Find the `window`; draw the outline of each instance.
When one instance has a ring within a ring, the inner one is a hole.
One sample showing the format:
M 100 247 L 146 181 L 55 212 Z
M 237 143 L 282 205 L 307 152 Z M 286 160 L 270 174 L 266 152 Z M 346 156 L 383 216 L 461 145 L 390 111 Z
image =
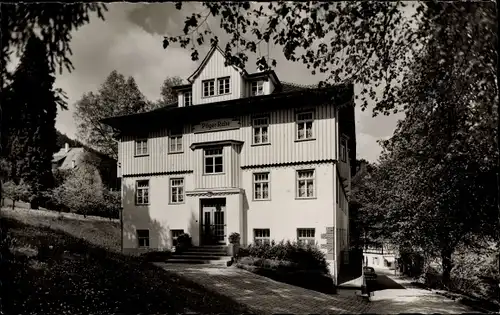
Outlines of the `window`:
M 264 94 L 263 87 L 263 81 L 255 81 L 251 83 L 251 95 L 254 96 L 262 95 Z
M 138 243 L 138 247 L 141 248 L 147 248 L 150 246 L 149 241 L 149 230 L 145 229 L 147 230 L 136 230 Z
M 149 203 L 149 180 L 138 180 L 136 183 L 136 204 L 139 205 L 148 205 Z
M 184 182 L 183 178 L 174 178 L 170 179 L 170 190 L 171 194 L 170 199 L 171 203 L 183 203 L 184 201 Z
M 270 193 L 269 188 L 270 184 L 269 177 L 269 173 L 255 173 L 254 176 L 254 199 L 257 200 L 269 200 L 270 198 Z
M 253 119 L 253 131 L 254 129 L 253 142 L 255 144 L 260 144 L 269 143 L 268 131 L 269 123 L 269 119 L 266 117 L 260 117 L 262 118 L 257 118 Z
M 215 80 L 213 79 L 210 80 L 206 80 L 202 82 L 202 92 L 203 97 L 215 96 Z
M 192 104 L 192 92 L 190 91 L 184 93 L 184 106 L 191 106 Z
M 177 246 L 177 239 L 180 235 L 184 234 L 184 230 L 180 229 L 175 229 L 177 230 L 171 230 L 172 238 L 172 246 Z
M 169 153 L 177 153 L 182 152 L 183 148 L 182 147 L 182 128 L 178 128 L 176 131 L 175 129 L 170 131 L 169 140 Z
M 270 229 L 254 229 L 254 240 L 255 244 L 270 244 Z
M 147 143 L 147 139 L 139 139 L 135 141 L 135 155 L 138 156 L 143 155 L 147 155 L 148 153 Z
M 341 139 L 340 144 L 340 158 L 342 162 L 346 162 L 347 160 L 347 141 L 345 139 Z
M 344 251 L 344 264 L 347 264 L 348 266 L 349 262 L 349 251 Z
M 314 245 L 316 244 L 315 239 L 315 229 L 313 228 L 299 228 L 297 231 L 297 235 L 298 243 L 304 245 Z
M 314 170 L 299 170 L 301 171 L 297 171 L 297 197 L 300 198 L 311 198 L 315 197 L 315 187 Z
M 230 78 L 228 77 L 224 77 L 226 78 L 219 78 L 218 81 L 218 94 L 220 95 L 225 94 L 229 94 L 230 92 Z
M 204 154 L 204 166 L 205 174 L 212 174 L 223 173 L 223 149 L 221 148 L 213 148 L 211 149 L 205 149 Z
M 309 112 L 305 113 L 301 113 L 297 114 L 297 130 L 296 139 L 299 140 L 312 139 L 313 137 L 312 130 L 313 118 L 313 114 L 312 112 Z

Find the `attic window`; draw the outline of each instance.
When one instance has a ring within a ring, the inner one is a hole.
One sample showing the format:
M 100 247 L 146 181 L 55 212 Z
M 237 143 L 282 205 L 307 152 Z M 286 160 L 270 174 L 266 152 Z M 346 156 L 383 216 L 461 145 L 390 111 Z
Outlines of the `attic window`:
M 218 79 L 218 83 L 219 95 L 225 94 L 229 94 L 230 92 L 230 77 L 226 77 L 224 78 L 220 78 Z
M 206 80 L 202 82 L 202 87 L 203 91 L 202 92 L 203 97 L 215 96 L 215 80 L 213 79 L 210 80 Z
M 184 92 L 184 106 L 191 106 L 192 104 L 192 92 L 190 91 L 186 91 L 188 92 Z
M 251 83 L 251 95 L 254 96 L 262 95 L 264 94 L 263 85 L 263 81 L 261 80 L 257 81 L 255 81 Z

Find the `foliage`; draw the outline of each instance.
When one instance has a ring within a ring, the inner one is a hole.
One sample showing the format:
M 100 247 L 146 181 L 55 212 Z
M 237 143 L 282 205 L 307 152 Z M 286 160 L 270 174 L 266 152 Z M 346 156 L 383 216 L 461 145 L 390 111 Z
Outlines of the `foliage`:
M 64 148 L 66 143 L 68 143 L 70 147 L 82 147 L 83 145 L 82 143 L 77 140 L 72 139 L 67 136 L 67 135 L 60 132 L 61 131 L 56 130 L 57 138 L 56 142 L 56 146 L 59 148 Z
M 54 196 L 56 198 L 57 203 L 66 206 L 72 212 L 85 215 L 98 211 L 104 203 L 104 189 L 97 170 L 93 165 L 83 164 L 77 168 L 68 176 L 63 185 L 55 189 Z
M 229 235 L 229 242 L 232 244 L 239 244 L 240 242 L 240 238 L 241 238 L 239 233 L 234 232 Z
M 53 170 L 54 182 L 54 187 L 56 187 L 56 188 L 62 185 L 68 177 L 72 173 L 72 169 L 58 169 L 60 168 Z
M 11 136 L 8 143 L 7 149 L 9 153 L 9 159 L 13 168 L 11 175 L 12 179 L 17 182 L 22 179 L 31 186 L 32 198 L 36 203 L 41 197 L 43 191 L 52 187 L 52 156 L 56 149 L 56 141 L 55 120 L 57 113 L 57 108 L 55 92 L 53 86 L 55 79 L 51 73 L 46 56 L 45 48 L 39 39 L 32 37 L 27 44 L 19 65 L 15 71 L 12 84 L 8 87 L 6 104 L 13 123 L 9 132 Z
M 11 199 L 12 201 L 27 200 L 31 195 L 30 186 L 28 185 L 22 181 L 18 184 L 16 184 L 12 181 L 5 182 L 2 188 L 4 193 L 4 197 Z M 13 206 L 14 208 L 14 204 L 13 202 Z
M 177 237 L 177 243 L 179 248 L 187 248 L 192 246 L 192 241 L 191 236 L 187 233 L 183 233 Z
M 121 206 L 121 192 L 119 191 L 109 191 L 111 190 L 105 188 L 103 191 L 103 200 L 102 211 L 99 216 L 103 216 L 111 218 L 119 218 Z
M 77 123 L 78 136 L 84 143 L 116 160 L 118 155 L 118 148 L 116 140 L 113 138 L 115 134 L 114 130 L 109 126 L 101 123 L 101 119 L 113 116 L 117 116 L 142 112 L 148 110 L 149 104 L 145 97 L 140 91 L 133 77 L 126 78 L 115 70 L 108 75 L 105 81 L 101 86 L 97 93 L 90 92 L 84 94 L 80 100 L 76 102 L 75 109 L 74 118 Z
M 183 84 L 183 80 L 179 77 L 177 76 L 173 76 L 175 77 L 167 77 L 164 81 L 161 88 L 161 102 L 163 105 L 167 105 L 177 101 L 177 96 L 172 89 L 172 87 L 176 86 L 181 85 Z
M 60 72 L 64 66 L 70 72 L 73 68 L 72 63 L 67 56 L 72 54 L 69 44 L 72 38 L 71 33 L 75 30 L 88 23 L 90 15 L 95 12 L 99 18 L 104 20 L 102 13 L 108 10 L 104 4 L 90 4 L 78 3 L 70 4 L 48 3 L 23 3 L 19 4 L 7 3 L 1 3 L 1 9 L 3 18 L 1 23 L 2 45 L 1 56 L 2 54 L 2 82 L 9 75 L 4 67 L 8 64 L 13 50 L 22 51 L 33 32 L 39 32 L 39 37 L 49 52 L 48 55 L 50 63 L 51 72 L 54 72 L 58 65 Z
M 377 177 L 379 197 L 375 199 L 384 211 L 384 229 L 400 247 L 423 251 L 434 257 L 439 257 L 443 265 L 443 282 L 448 286 L 453 265 L 452 256 L 458 246 L 480 246 L 480 240 L 498 239 L 497 220 L 498 211 L 497 188 L 495 182 L 498 154 L 495 138 L 498 102 L 494 68 L 494 55 L 495 40 L 489 32 L 495 12 L 493 7 L 476 3 L 467 3 L 459 7 L 436 5 L 431 8 L 441 14 L 433 22 L 435 33 L 424 50 L 415 59 L 408 82 L 403 84 L 399 97 L 407 106 L 406 118 L 399 122 L 393 137 L 382 143 L 384 148 Z M 468 11 L 461 17 L 457 14 L 463 7 Z
M 5 269 L 11 277 L 10 282 L 16 289 L 12 291 L 7 300 L 3 301 L 5 314 L 68 314 L 151 313 L 182 313 L 187 309 L 201 313 L 250 313 L 247 309 L 231 300 L 189 281 L 183 277 L 166 271 L 150 264 L 145 264 L 141 258 L 129 257 L 107 251 L 102 247 L 93 245 L 86 240 L 78 237 L 80 233 L 84 237 L 99 234 L 101 239 L 108 236 L 101 229 L 97 229 L 90 235 L 81 233 L 88 224 L 89 220 L 81 221 L 75 226 L 73 235 L 45 227 L 28 225 L 1 217 L 0 223 L 8 224 L 10 237 L 17 240 L 14 248 L 29 247 L 37 250 L 52 246 L 53 253 L 46 262 L 37 258 L 29 258 L 14 250 L 15 255 Z M 115 227 L 117 241 L 119 236 L 119 228 Z M 116 287 L 120 287 L 120 292 L 116 293 Z
M 299 269 L 310 270 L 308 269 L 320 270 L 327 273 L 328 269 L 325 256 L 316 246 L 307 245 L 303 245 L 293 242 L 288 241 L 286 242 L 282 241 L 276 244 L 274 242 L 271 244 L 256 244 L 250 245 L 246 248 L 241 248 L 239 252 L 239 257 L 246 257 L 248 256 L 258 258 L 287 261 L 297 265 Z

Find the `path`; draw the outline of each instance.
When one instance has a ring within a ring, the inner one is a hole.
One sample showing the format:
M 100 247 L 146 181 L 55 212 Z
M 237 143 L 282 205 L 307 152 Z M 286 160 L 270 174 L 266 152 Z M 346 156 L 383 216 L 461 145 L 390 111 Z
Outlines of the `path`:
M 416 289 L 405 289 L 397 283 L 385 275 L 380 275 L 381 280 L 378 289 L 371 298 L 371 303 L 354 294 L 350 295 L 329 295 L 279 282 L 233 267 L 227 267 L 204 265 L 179 265 L 160 263 L 154 263 L 167 270 L 176 272 L 189 279 L 242 303 L 244 303 L 257 313 L 268 314 L 284 313 L 305 314 L 374 313 L 383 314 L 408 313 L 435 313 L 448 314 L 471 313 L 471 309 L 456 302 L 430 292 L 426 290 Z

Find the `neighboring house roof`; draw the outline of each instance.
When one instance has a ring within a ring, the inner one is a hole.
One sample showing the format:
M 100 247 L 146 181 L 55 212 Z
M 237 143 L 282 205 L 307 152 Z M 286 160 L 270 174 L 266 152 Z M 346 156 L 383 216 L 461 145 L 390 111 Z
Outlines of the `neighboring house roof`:
M 52 163 L 61 163 L 58 168 L 64 169 L 68 169 L 73 168 L 72 162 L 73 160 L 77 163 L 81 161 L 82 160 L 82 156 L 84 152 L 84 148 L 79 147 L 81 148 L 69 148 L 68 152 L 67 153 L 65 147 L 61 149 L 53 155 Z

